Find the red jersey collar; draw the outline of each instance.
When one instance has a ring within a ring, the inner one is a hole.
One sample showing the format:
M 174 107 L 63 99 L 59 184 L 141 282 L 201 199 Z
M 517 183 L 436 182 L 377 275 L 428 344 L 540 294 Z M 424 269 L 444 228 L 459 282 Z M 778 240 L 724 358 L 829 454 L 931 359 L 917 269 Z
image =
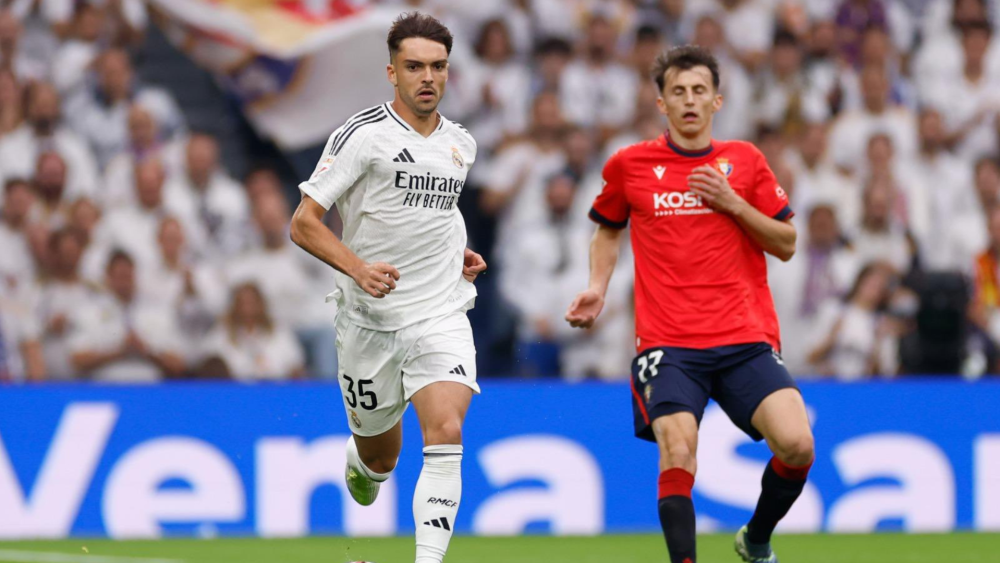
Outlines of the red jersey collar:
M 711 154 L 714 149 L 714 145 L 710 142 L 707 148 L 695 151 L 686 150 L 673 143 L 668 133 L 664 133 L 664 138 L 666 145 L 677 154 L 683 157 L 694 158 L 700 158 Z

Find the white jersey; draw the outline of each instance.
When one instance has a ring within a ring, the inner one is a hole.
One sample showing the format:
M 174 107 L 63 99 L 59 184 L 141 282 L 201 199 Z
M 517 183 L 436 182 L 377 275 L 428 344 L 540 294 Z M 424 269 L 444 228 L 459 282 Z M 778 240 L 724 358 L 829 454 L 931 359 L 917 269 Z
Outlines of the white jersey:
M 462 276 L 467 237 L 464 221 L 457 204 L 477 152 L 476 143 L 465 128 L 441 116 L 436 130 L 426 138 L 415 131 L 386 103 L 356 114 L 331 135 L 312 177 L 299 185 L 299 189 L 327 209 L 336 204 L 344 225 L 343 243 L 365 262 L 385 262 L 397 267 L 401 277 L 395 290 L 381 300 L 369 296 L 348 276 L 337 273 L 337 290 L 331 295 L 338 303 L 339 312 L 361 327 L 381 331 L 395 331 L 429 318 L 445 315 L 463 307 L 476 297 L 476 287 Z

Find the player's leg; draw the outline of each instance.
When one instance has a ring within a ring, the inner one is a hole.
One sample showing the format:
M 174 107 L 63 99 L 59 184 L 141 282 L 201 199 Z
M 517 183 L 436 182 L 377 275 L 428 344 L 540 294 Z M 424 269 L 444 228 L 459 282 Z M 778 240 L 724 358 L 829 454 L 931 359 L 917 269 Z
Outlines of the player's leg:
M 414 492 L 413 511 L 416 530 L 416 563 L 441 563 L 447 551 L 454 528 L 462 493 L 462 428 L 473 394 L 479 391 L 476 381 L 475 351 L 470 325 L 463 311 L 438 320 L 420 335 L 404 365 L 404 388 L 417 413 L 425 445 L 423 467 Z
M 711 380 L 700 367 L 706 363 L 705 352 L 675 348 L 656 348 L 643 351 L 632 363 L 632 394 L 636 436 L 657 443 L 660 453 L 657 506 L 662 528 L 672 563 L 694 563 L 696 559 L 695 515 L 691 495 L 696 467 L 698 425 L 711 392 Z
M 346 453 L 347 467 L 345 477 L 348 489 L 352 496 L 358 503 L 366 506 L 372 504 L 377 496 L 381 483 L 388 479 L 396 465 L 402 446 L 402 425 L 400 420 L 387 432 L 374 436 L 361 436 L 353 433 L 347 444 Z
M 814 441 L 805 406 L 801 395 L 797 389 L 786 388 L 776 391 L 764 399 L 752 417 L 752 424 L 764 437 L 774 455 L 766 467 L 762 480 L 762 492 L 754 514 L 747 527 L 747 540 L 752 544 L 769 544 L 775 526 L 788 512 L 803 490 L 809 470 L 814 460 Z
M 654 420 L 652 426 L 660 452 L 660 473 L 658 485 L 658 513 L 672 563 L 693 563 L 696 559 L 696 536 L 695 513 L 691 495 L 697 466 L 696 459 L 698 436 L 698 421 L 691 412 L 679 412 L 674 414 L 659 417 Z
M 367 506 L 375 502 L 381 483 L 388 479 L 398 460 L 402 443 L 401 419 L 406 406 L 402 385 L 401 367 L 403 354 L 395 344 L 398 334 L 363 329 L 339 318 L 337 344 L 339 363 L 338 381 L 352 434 L 346 445 L 345 479 L 351 496 L 360 504 Z
M 739 347 L 730 354 L 730 366 L 720 374 L 713 396 L 734 423 L 756 441 L 766 438 L 775 455 L 766 466 L 762 482 L 762 491 L 751 523 L 737 534 L 737 551 L 745 561 L 760 562 L 777 562 L 770 545 L 771 535 L 778 522 L 786 514 L 803 490 L 807 473 L 813 458 L 813 439 L 802 397 L 778 354 L 765 344 L 754 344 Z

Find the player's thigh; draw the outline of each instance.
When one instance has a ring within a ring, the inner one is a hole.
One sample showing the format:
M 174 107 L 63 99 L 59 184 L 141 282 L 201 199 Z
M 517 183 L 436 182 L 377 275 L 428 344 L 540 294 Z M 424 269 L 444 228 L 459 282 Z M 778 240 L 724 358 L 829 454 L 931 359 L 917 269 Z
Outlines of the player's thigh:
M 765 438 L 771 450 L 784 462 L 794 466 L 807 464 L 813 459 L 814 439 L 803 399 L 798 389 L 786 388 L 774 392 L 763 400 L 752 417 L 752 424 Z
M 775 393 L 786 389 L 798 393 L 797 386 L 785 367 L 779 355 L 767 344 L 753 344 L 746 347 L 739 358 L 731 359 L 733 364 L 719 373 L 713 383 L 713 397 L 735 425 L 756 441 L 763 439 L 764 435 L 754 423 L 754 416 L 765 399 Z
M 695 434 L 711 394 L 711 378 L 692 366 L 688 355 L 698 353 L 674 348 L 657 348 L 642 351 L 633 361 L 631 381 L 635 436 L 648 441 L 658 441 L 653 424 L 658 419 L 681 413 L 689 413 L 694 421 Z
M 390 431 L 401 419 L 406 406 L 402 383 L 402 353 L 397 346 L 395 333 L 368 330 L 346 322 L 339 322 L 337 339 L 338 361 L 338 380 L 351 431 L 357 436 L 374 437 Z
M 471 327 L 465 312 L 456 312 L 431 322 L 421 330 L 403 363 L 403 385 L 405 398 L 414 403 L 427 444 L 442 443 L 459 443 L 461 435 L 461 428 L 472 397 L 480 391 L 477 381 L 476 354 Z

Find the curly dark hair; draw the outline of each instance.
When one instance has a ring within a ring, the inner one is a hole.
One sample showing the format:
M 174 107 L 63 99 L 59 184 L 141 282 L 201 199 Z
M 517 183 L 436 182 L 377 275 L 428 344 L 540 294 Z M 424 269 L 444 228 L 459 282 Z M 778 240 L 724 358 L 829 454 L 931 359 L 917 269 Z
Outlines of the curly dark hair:
M 398 53 L 402 41 L 408 38 L 417 37 L 423 38 L 440 43 L 445 46 L 447 52 L 450 56 L 453 43 L 453 37 L 449 29 L 434 17 L 418 12 L 409 12 L 401 15 L 395 20 L 388 33 L 387 42 L 391 58 Z

